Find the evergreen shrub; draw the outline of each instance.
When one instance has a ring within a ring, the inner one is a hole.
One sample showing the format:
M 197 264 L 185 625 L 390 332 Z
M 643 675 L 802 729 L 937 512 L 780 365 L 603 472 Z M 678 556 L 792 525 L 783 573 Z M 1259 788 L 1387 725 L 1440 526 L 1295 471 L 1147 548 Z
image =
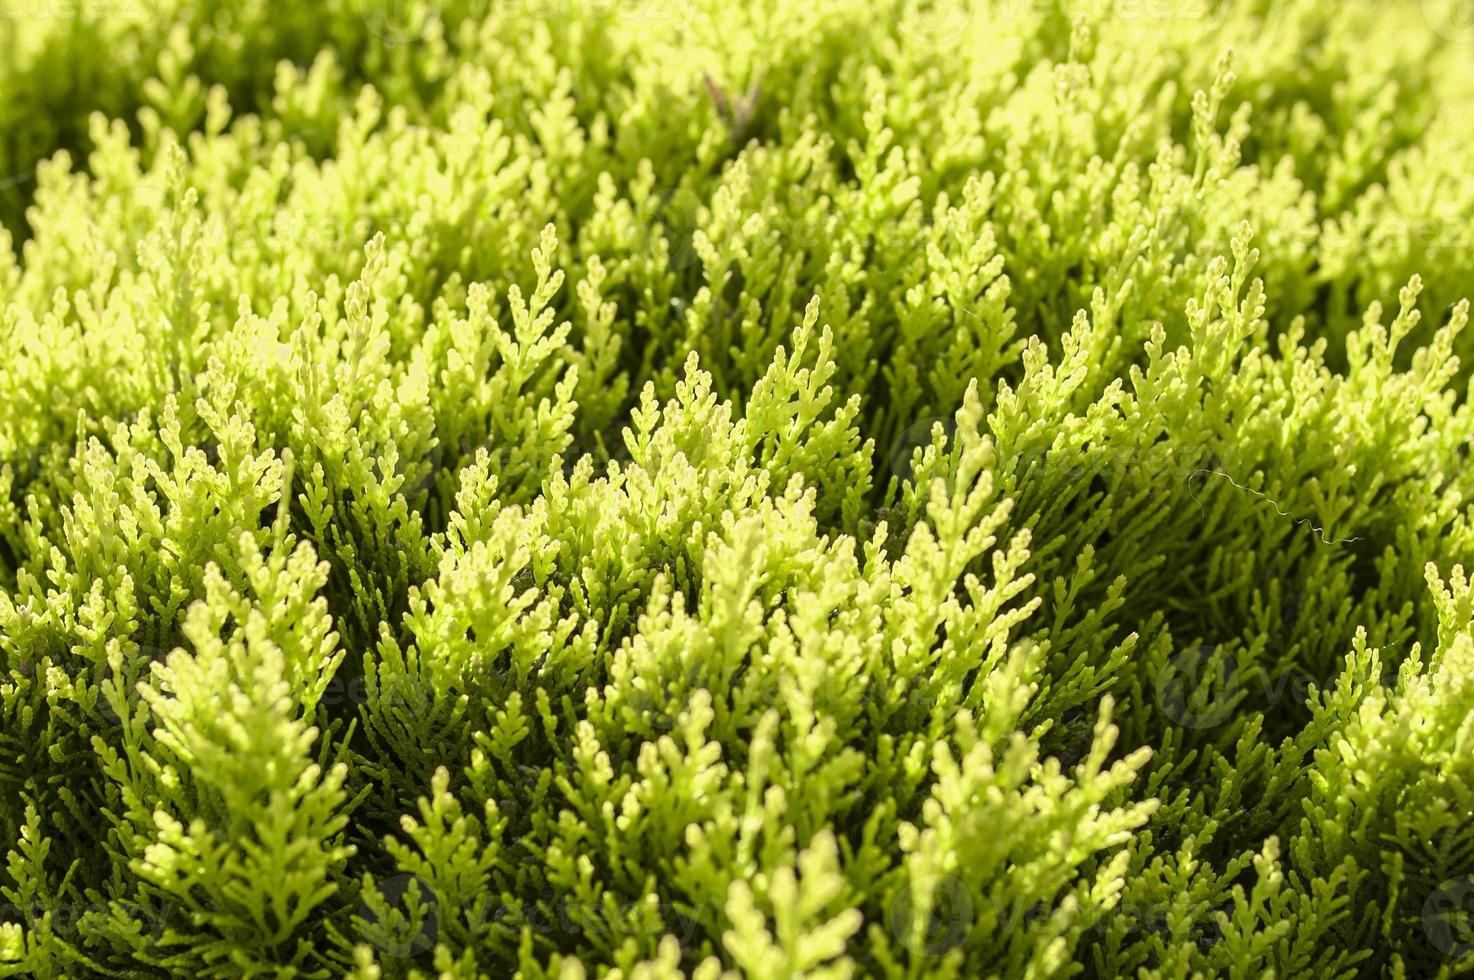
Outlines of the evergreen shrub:
M 1451 977 L 1474 974 L 1474 371 L 1474 24 L 1449 0 L 324 0 L 0 0 L 0 768 L 0 976 L 443 978 Z

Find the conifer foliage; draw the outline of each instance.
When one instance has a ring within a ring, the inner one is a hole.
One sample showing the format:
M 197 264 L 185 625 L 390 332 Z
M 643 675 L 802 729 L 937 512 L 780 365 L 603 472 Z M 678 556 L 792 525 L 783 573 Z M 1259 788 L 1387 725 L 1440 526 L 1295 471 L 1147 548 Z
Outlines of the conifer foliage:
M 1474 283 L 1474 27 L 1457 2 L 1396 0 L 480 0 L 0 0 L 0 805 L 0 976 L 477 978 L 1452 977 L 1474 973 L 1474 441 L 1469 303 Z

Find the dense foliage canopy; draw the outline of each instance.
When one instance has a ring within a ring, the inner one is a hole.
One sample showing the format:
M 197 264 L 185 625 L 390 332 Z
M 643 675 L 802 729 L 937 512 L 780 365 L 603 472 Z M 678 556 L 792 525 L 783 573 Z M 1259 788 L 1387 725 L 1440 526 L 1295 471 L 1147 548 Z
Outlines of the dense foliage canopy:
M 626 977 L 1460 976 L 1474 970 L 1474 480 L 1469 304 L 1474 288 L 1474 32 L 1459 3 L 1298 0 L 318 0 L 0 0 L 0 750 L 0 975 L 51 977 Z

